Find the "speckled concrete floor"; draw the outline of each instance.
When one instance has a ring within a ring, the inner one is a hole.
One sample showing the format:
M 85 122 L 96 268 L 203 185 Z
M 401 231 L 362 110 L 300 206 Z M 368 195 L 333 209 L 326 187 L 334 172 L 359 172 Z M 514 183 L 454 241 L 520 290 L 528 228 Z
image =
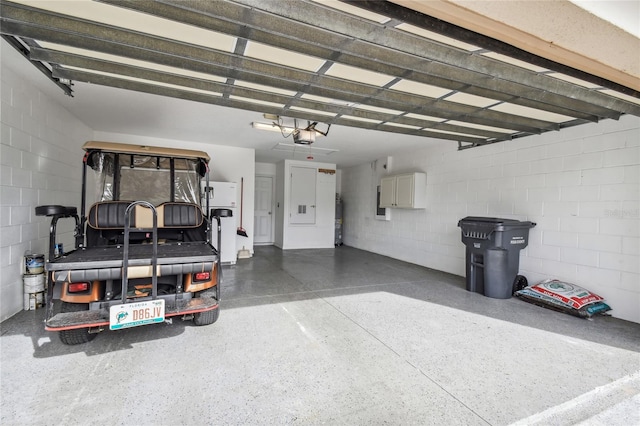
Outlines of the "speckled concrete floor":
M 640 325 L 605 317 L 589 321 L 539 308 L 516 299 L 502 300 L 490 299 L 464 290 L 464 279 L 347 247 L 333 249 L 281 251 L 273 247 L 257 247 L 255 256 L 224 270 L 223 307 L 218 323 L 201 328 L 180 320 L 116 332 L 104 332 L 87 345 L 65 346 L 42 328 L 43 310 L 23 312 L 0 324 L 1 425 L 57 425 L 344 424 L 435 424 L 440 425 L 573 424 L 640 425 Z

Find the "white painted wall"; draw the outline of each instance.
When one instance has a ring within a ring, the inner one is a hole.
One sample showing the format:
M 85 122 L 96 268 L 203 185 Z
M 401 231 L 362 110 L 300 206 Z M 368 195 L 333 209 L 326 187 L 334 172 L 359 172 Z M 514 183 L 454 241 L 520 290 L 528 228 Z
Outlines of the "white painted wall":
M 465 276 L 465 248 L 456 222 L 466 216 L 501 217 L 535 221 L 538 225 L 530 231 L 529 247 L 521 252 L 520 272 L 532 282 L 553 277 L 580 285 L 605 297 L 613 309 L 612 316 L 640 323 L 640 117 L 624 116 L 619 121 L 607 120 L 493 145 L 461 151 L 452 142 L 419 151 L 393 157 L 391 173 L 419 170 L 427 172 L 427 210 L 392 209 L 390 222 L 374 220 L 375 190 L 381 172 L 372 163 L 346 169 L 342 173 L 342 196 L 345 202 L 344 244 L 459 275 Z
M 94 140 L 157 146 L 199 150 L 207 152 L 211 159 L 209 164 L 211 181 L 237 182 L 238 207 L 236 212 L 238 226 L 240 226 L 241 177 L 244 178 L 244 195 L 242 221 L 242 227 L 246 230 L 248 237 L 236 235 L 236 246 L 238 250 L 245 248 L 253 255 L 254 214 L 255 162 L 255 151 L 252 149 L 177 140 L 102 132 L 95 132 Z
M 329 174 L 317 172 L 316 189 L 316 220 L 314 225 L 290 224 L 288 220 L 289 216 L 291 173 L 291 167 L 307 167 L 307 168 L 336 170 L 335 164 L 288 160 L 277 164 L 276 197 L 276 230 L 275 245 L 283 249 L 318 248 L 334 248 L 335 218 L 336 174 Z
M 49 230 L 50 219 L 35 216 L 35 207 L 39 205 L 54 204 L 79 207 L 81 202 L 82 144 L 92 136 L 92 131 L 45 94 L 37 90 L 32 81 L 46 78 L 3 41 L 1 45 L 0 99 L 0 322 L 23 309 L 23 284 L 22 275 L 23 255 L 27 249 L 35 253 L 48 254 Z M 65 247 L 74 248 L 73 220 L 63 219 L 58 222 L 58 239 Z
M 255 171 L 256 175 L 269 176 L 274 176 L 275 178 L 276 172 L 276 164 L 272 163 L 260 163 L 256 162 L 255 165 Z

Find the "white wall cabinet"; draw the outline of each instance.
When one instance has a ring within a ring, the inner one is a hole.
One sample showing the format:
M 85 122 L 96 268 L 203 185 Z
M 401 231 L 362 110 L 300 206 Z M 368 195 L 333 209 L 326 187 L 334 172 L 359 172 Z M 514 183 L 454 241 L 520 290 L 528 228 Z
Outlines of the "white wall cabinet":
M 380 207 L 393 208 L 410 208 L 417 209 L 426 208 L 426 173 L 414 172 L 416 173 L 409 173 L 396 175 L 386 176 L 381 179 L 380 192 Z

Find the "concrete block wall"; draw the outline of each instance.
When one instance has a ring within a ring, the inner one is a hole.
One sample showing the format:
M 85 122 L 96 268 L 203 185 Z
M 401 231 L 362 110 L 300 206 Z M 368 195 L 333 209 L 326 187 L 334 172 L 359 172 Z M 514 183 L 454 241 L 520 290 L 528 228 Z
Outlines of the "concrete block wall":
M 613 308 L 612 316 L 640 323 L 640 117 L 624 116 L 619 121 L 609 120 L 458 152 L 455 143 L 441 143 L 420 151 L 394 155 L 390 172 L 423 171 L 427 173 L 427 210 L 392 209 L 390 222 L 374 219 L 375 188 L 379 183 L 379 175 L 372 171 L 374 164 L 367 164 L 343 170 L 342 194 L 345 201 L 344 224 L 344 243 L 349 245 L 458 275 L 465 276 L 465 249 L 457 223 L 464 216 L 486 216 L 530 220 L 538 224 L 530 232 L 529 246 L 520 254 L 520 272 L 533 282 L 548 278 L 556 278 L 580 285 L 605 297 Z
M 39 205 L 52 204 L 79 206 L 80 200 L 82 152 L 81 147 L 84 142 L 91 139 L 93 132 L 60 106 L 55 100 L 34 88 L 31 78 L 45 78 L 2 41 L 2 66 L 0 73 L 0 273 L 0 322 L 23 309 L 23 289 L 22 272 L 24 251 L 47 254 L 48 250 L 49 218 L 35 217 L 35 207 Z M 73 248 L 73 220 L 63 219 L 58 224 L 59 241 L 67 248 Z M 21 67 L 17 72 L 12 66 Z M 60 89 L 60 97 L 65 96 Z

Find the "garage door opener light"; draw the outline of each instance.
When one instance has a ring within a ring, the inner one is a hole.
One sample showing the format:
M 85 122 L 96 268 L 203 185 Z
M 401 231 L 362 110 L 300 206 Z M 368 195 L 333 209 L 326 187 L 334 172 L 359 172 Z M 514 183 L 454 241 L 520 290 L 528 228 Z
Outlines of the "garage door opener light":
M 318 122 L 307 121 L 307 127 L 298 127 L 298 119 L 293 119 L 294 123 L 293 127 L 284 125 L 282 117 L 265 114 L 265 118 L 272 118 L 275 120 L 270 123 L 260 122 L 252 122 L 251 125 L 255 129 L 279 132 L 286 138 L 293 135 L 294 144 L 303 145 L 310 145 L 315 142 L 316 135 L 327 136 L 331 125 L 327 124 L 326 130 L 322 131 L 317 128 Z

